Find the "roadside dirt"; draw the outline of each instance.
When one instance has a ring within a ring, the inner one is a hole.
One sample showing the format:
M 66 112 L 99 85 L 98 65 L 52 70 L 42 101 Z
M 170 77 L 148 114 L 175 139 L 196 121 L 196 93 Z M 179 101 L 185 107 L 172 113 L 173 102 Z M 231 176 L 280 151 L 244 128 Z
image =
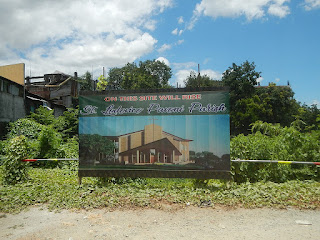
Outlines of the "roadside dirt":
M 88 211 L 64 211 L 57 213 L 36 207 L 15 215 L 9 214 L 0 214 L 0 239 L 17 240 L 51 240 L 55 239 L 62 240 L 105 239 L 111 240 L 128 239 L 138 240 L 145 239 L 171 240 L 180 239 L 229 239 L 263 239 L 300 239 L 320 239 L 320 210 L 308 210 L 289 209 L 285 210 L 273 209 L 228 209 L 217 207 L 206 207 L 202 208 L 189 206 L 177 209 L 172 206 L 164 206 L 161 210 L 150 209 L 120 210 L 101 209 Z

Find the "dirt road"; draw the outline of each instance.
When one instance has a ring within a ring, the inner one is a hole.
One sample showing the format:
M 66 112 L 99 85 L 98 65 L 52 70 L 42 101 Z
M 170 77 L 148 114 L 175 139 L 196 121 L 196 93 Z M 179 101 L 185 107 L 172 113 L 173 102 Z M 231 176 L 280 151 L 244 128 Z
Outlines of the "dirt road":
M 171 240 L 180 239 L 238 239 L 282 239 L 295 239 L 299 240 L 310 239 L 320 239 L 320 210 L 303 211 L 295 209 L 284 210 L 272 209 L 227 209 L 216 207 L 201 208 L 189 206 L 182 209 L 175 209 L 171 206 L 164 207 L 160 210 L 150 209 L 126 210 L 117 210 L 113 211 L 101 209 L 102 210 L 80 211 L 75 212 L 69 211 L 64 211 L 56 213 L 34 207 L 27 211 L 16 215 L 6 214 L 0 214 L 0 239 L 36 240 L 41 239 L 75 240 L 92 239 L 129 239 L 139 240 L 144 239 L 167 239 Z

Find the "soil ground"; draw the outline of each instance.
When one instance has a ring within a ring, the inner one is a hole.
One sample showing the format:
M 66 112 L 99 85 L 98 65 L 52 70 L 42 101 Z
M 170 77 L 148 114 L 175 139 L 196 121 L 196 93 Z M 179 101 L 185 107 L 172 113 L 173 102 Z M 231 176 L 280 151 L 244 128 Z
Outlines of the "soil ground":
M 256 239 L 295 239 L 300 240 L 309 239 L 320 240 L 320 210 L 300 210 L 292 208 L 284 210 L 263 208 L 259 209 L 229 209 L 218 207 L 197 207 L 187 206 L 183 208 L 176 208 L 172 206 L 162 206 L 162 209 L 148 209 L 122 210 L 98 209 L 87 211 L 70 211 L 64 210 L 58 213 L 51 212 L 44 208 L 34 207 L 18 214 L 0 214 L 0 239 L 18 240 L 51 240 L 55 239 L 60 240 L 106 239 L 111 240 L 131 239 L 135 240 L 152 239 L 167 239 L 171 240 L 180 239 L 229 239 Z

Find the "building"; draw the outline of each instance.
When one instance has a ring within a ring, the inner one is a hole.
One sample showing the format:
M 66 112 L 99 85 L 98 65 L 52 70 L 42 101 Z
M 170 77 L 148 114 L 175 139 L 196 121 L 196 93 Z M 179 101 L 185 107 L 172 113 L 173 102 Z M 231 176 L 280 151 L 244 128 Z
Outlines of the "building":
M 189 152 L 189 142 L 193 140 L 184 139 L 164 131 L 161 126 L 153 124 L 145 126 L 143 130 L 138 131 L 114 137 L 107 137 L 110 139 L 114 140 L 117 147 L 116 157 L 120 163 L 129 164 L 163 163 L 182 164 L 190 163 Z
M 4 77 L 0 76 L 0 137 L 6 135 L 6 128 L 8 123 L 19 119 L 25 117 L 26 113 L 24 102 L 24 87 L 21 85 Z
M 78 96 L 79 88 L 79 83 L 74 79 L 77 79 L 77 72 L 74 77 L 71 76 L 58 71 L 53 72 L 55 73 L 50 74 L 46 74 L 43 76 L 30 77 L 26 77 L 26 90 L 31 93 L 50 101 L 54 104 L 58 105 L 62 105 L 68 108 L 74 107 L 75 98 L 79 97 Z M 34 81 L 37 79 L 43 79 L 39 81 Z

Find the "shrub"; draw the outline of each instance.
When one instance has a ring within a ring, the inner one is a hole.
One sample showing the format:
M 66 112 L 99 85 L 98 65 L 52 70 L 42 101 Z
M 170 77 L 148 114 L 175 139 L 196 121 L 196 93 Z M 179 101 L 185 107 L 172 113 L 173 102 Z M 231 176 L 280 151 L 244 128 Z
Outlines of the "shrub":
M 9 140 L 7 145 L 6 145 L 4 150 L 5 154 L 3 164 L 3 182 L 6 184 L 16 184 L 16 183 L 25 181 L 28 177 L 27 168 L 27 163 L 20 161 L 27 158 L 28 147 L 27 140 L 25 136 L 19 136 Z
M 312 162 L 317 161 L 320 157 L 320 144 L 315 137 L 315 134 L 303 133 L 292 127 L 288 127 L 282 128 L 278 125 L 274 125 L 267 123 L 258 122 L 253 124 L 252 131 L 253 133 L 246 136 L 241 134 L 231 139 L 231 158 L 234 159 L 271 160 L 294 161 L 305 161 Z M 316 166 L 294 165 L 287 165 L 272 163 L 233 163 L 232 165 L 232 171 L 233 177 L 236 182 L 245 182 L 247 181 L 254 182 L 263 180 L 267 181 L 282 182 L 295 179 L 318 179 L 319 177 Z

